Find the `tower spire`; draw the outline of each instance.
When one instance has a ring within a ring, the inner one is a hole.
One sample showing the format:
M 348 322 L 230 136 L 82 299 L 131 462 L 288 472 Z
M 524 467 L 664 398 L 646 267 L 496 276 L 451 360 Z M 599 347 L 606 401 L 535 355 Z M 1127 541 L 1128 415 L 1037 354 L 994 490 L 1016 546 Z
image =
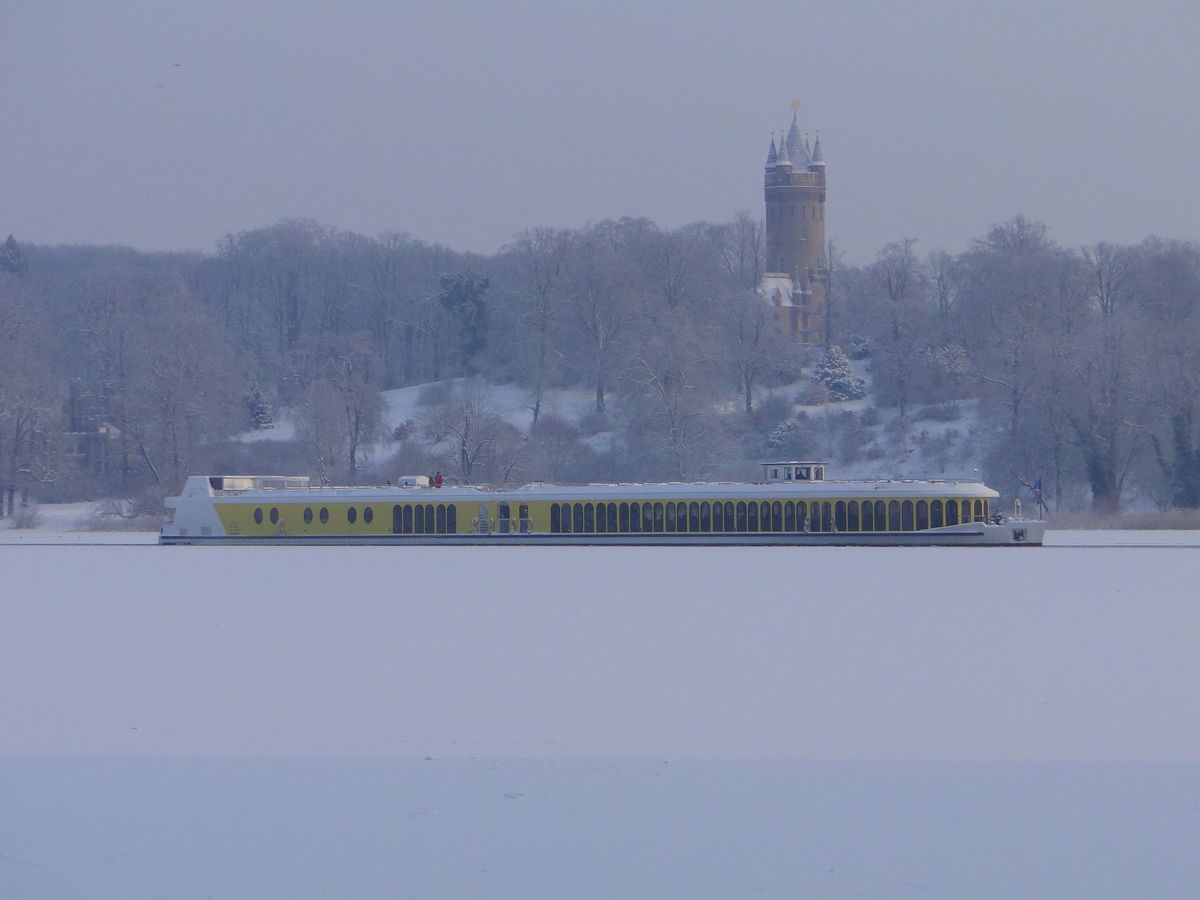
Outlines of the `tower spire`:
M 793 103 L 793 117 L 785 141 L 789 157 L 794 164 L 801 166 L 808 164 L 808 155 L 798 121 L 798 103 Z
M 791 161 L 787 143 L 781 139 L 778 149 L 777 160 L 777 164 L 787 164 L 791 165 Z
M 817 132 L 816 137 L 811 156 L 811 161 L 813 165 L 824 165 L 824 161 L 819 132 Z
M 765 167 L 768 168 L 775 166 L 778 160 L 778 155 L 776 146 L 774 133 L 772 133 L 769 151 L 766 162 Z

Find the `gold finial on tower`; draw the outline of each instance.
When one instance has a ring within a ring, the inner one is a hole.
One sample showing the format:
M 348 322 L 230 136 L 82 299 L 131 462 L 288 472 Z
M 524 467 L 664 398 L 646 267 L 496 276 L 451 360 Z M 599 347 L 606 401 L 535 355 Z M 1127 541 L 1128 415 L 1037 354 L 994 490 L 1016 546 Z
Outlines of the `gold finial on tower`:
M 801 103 L 797 100 L 793 100 L 790 105 L 794 112 L 798 112 L 801 107 Z

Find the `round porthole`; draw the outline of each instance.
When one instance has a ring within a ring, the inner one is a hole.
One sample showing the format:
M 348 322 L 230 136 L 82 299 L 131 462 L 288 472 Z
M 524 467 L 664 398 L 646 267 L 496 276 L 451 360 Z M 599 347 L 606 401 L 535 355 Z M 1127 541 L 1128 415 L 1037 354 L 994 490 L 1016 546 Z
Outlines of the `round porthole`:
M 373 520 L 373 508 L 368 507 L 363 510 L 363 519 L 365 523 L 370 524 Z
M 329 513 L 327 508 L 323 507 L 319 513 L 319 519 L 322 524 L 328 523 Z
M 313 520 L 313 513 L 311 508 L 305 508 L 303 516 L 306 524 L 311 524 Z
M 255 523 L 261 525 L 263 521 L 263 512 L 262 508 L 256 508 L 253 515 Z
M 277 524 L 279 520 L 279 513 L 277 508 L 271 508 L 269 515 L 270 521 L 273 524 Z
M 347 517 L 348 521 L 352 524 L 356 522 L 357 517 L 357 513 L 356 508 L 350 507 L 347 512 Z

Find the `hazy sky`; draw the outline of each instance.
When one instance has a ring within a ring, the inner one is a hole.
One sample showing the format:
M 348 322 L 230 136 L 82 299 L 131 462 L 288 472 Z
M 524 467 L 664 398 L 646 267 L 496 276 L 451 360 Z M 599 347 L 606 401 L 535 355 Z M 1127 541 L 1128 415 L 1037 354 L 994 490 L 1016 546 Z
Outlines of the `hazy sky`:
M 527 225 L 575 226 L 606 217 L 645 215 L 666 226 L 762 211 L 761 170 L 770 133 L 788 124 L 790 100 L 801 100 L 803 127 L 820 131 L 829 164 L 829 231 L 855 261 L 867 261 L 888 240 L 916 236 L 922 249 L 958 249 L 990 224 L 1018 213 L 1045 220 L 1062 243 L 1200 236 L 1200 57 L 1193 47 L 1200 15 L 1186 3 L 1012 2 L 990 5 L 930 2 L 896 3 L 394 2 L 334 3 L 128 0 L 88 3 L 0 0 L 0 65 L 4 118 L 0 136 L 0 231 L 34 242 L 122 243 L 145 249 L 209 249 L 222 234 L 301 215 L 368 234 L 397 229 L 463 249 L 491 252 Z

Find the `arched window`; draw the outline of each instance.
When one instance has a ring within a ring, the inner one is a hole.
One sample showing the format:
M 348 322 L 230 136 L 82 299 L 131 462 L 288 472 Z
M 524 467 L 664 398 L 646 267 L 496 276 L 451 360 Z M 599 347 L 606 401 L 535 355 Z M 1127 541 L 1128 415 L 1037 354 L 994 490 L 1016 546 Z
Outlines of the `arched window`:
M 783 508 L 783 504 L 778 501 L 774 501 L 771 505 L 771 530 L 774 532 L 780 532 L 784 529 Z
M 747 502 L 747 526 L 746 530 L 750 532 L 759 532 L 759 504 L 754 501 Z
M 983 507 L 983 517 L 986 522 L 990 518 L 989 511 L 989 501 L 985 499 L 982 501 Z
M 595 533 L 596 529 L 595 512 L 593 503 L 588 503 L 584 505 L 584 527 L 583 529 L 585 533 Z
M 928 506 L 926 500 L 918 500 L 916 506 L 916 526 L 917 530 L 924 530 L 929 527 Z
M 886 510 L 886 505 L 882 500 L 874 502 L 875 528 L 876 531 L 884 531 L 888 530 Z
M 618 524 L 619 532 L 624 533 L 629 532 L 630 510 L 628 503 L 623 502 L 619 505 L 618 520 Z
M 413 534 L 413 509 L 411 505 L 405 505 L 403 508 L 403 533 L 408 534 Z
M 735 530 L 735 519 L 734 504 L 731 500 L 724 503 L 724 530 L 727 532 Z
M 444 504 L 438 504 L 436 508 L 436 532 L 439 534 L 446 534 L 446 510 Z
M 311 524 L 313 520 L 313 513 L 311 507 L 306 507 L 304 510 L 303 516 L 305 524 Z
M 676 532 L 676 504 L 669 502 L 665 504 L 666 520 L 666 526 L 665 530 L 668 532 Z
M 946 524 L 950 526 L 959 524 L 959 505 L 957 500 L 948 500 L 945 505 L 946 515 Z
M 402 507 L 398 504 L 393 506 L 392 534 L 403 534 L 403 524 Z
M 930 524 L 932 528 L 938 528 L 943 527 L 944 522 L 943 509 L 943 502 L 938 499 L 930 501 Z
M 833 510 L 831 502 L 827 501 L 822 503 L 822 514 L 821 531 L 828 532 L 832 531 L 833 523 Z
M 969 499 L 962 501 L 962 522 L 966 523 L 970 523 L 973 521 L 972 510 L 972 503 Z
M 863 501 L 861 508 L 861 526 L 863 531 L 867 532 L 875 530 L 874 504 L 870 501 Z
M 719 501 L 713 503 L 712 508 L 712 528 L 714 532 L 722 532 L 725 530 L 724 515 L 724 505 Z
M 851 532 L 856 532 L 860 531 L 859 513 L 859 505 L 858 501 L 849 501 L 847 505 L 847 530 Z
M 784 523 L 783 527 L 785 532 L 794 532 L 796 529 L 796 510 L 794 501 L 787 501 L 784 505 Z
M 435 516 L 434 509 L 432 504 L 425 504 L 425 513 L 426 533 L 434 533 L 435 527 Z
M 888 531 L 901 531 L 900 506 L 898 501 L 893 500 L 888 503 Z
M 511 528 L 510 511 L 510 505 L 506 502 L 502 502 L 498 504 L 498 512 L 497 516 L 499 533 L 505 534 L 510 533 Z
M 418 504 L 415 508 L 415 534 L 422 534 L 426 533 L 424 509 L 424 506 Z
M 845 501 L 840 500 L 835 503 L 835 530 L 838 532 L 845 532 L 847 529 L 847 510 Z
M 661 534 L 664 530 L 664 506 L 662 502 L 655 502 L 653 505 L 653 531 Z
M 605 533 L 609 531 L 607 509 L 607 505 L 603 503 L 598 503 L 596 507 L 596 532 Z
M 584 518 L 584 505 L 581 503 L 575 503 L 573 507 L 573 531 L 576 533 L 585 533 Z
M 745 532 L 747 529 L 747 509 L 745 501 L 739 501 L 736 505 L 736 530 L 739 532 Z
M 452 504 L 447 507 L 447 529 L 448 533 L 455 534 L 457 533 L 457 524 L 456 505 Z
M 688 530 L 691 532 L 697 532 L 701 530 L 700 504 L 696 502 L 690 502 L 688 509 Z
M 700 513 L 699 530 L 703 532 L 710 532 L 712 528 L 711 504 L 708 502 L 700 503 Z
M 617 506 L 615 503 L 607 503 L 607 531 L 614 532 L 618 531 Z
M 572 533 L 572 523 L 571 506 L 567 503 L 560 504 L 561 516 L 561 527 L 562 533 Z
M 639 503 L 635 502 L 629 504 L 629 531 L 636 533 L 641 531 L 641 511 Z
M 910 499 L 902 502 L 902 528 L 906 531 L 910 531 L 914 529 L 914 518 L 913 503 Z
M 645 532 L 652 532 L 655 530 L 654 519 L 654 504 L 649 502 L 642 503 L 642 530 Z M 661 527 L 662 513 L 661 504 L 658 504 L 659 508 L 659 514 L 658 518 Z

